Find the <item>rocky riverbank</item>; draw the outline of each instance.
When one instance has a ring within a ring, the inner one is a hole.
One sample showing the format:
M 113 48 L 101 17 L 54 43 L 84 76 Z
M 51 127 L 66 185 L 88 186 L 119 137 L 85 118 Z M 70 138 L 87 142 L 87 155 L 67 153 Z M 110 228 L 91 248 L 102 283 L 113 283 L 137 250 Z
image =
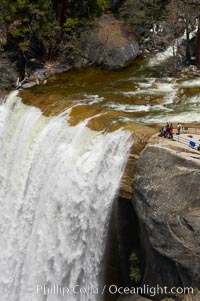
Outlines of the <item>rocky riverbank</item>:
M 126 67 L 134 62 L 139 53 L 139 46 L 134 31 L 113 16 L 108 14 L 101 17 L 88 26 L 85 26 L 81 32 L 67 40 L 63 39 L 60 44 L 57 57 L 55 61 L 46 61 L 42 58 L 40 59 L 32 58 L 26 62 L 26 75 L 24 79 L 18 79 L 15 53 L 11 51 L 5 51 L 1 56 L 0 70 L 2 75 L 0 81 L 0 89 L 2 89 L 14 87 L 27 89 L 40 84 L 46 84 L 48 78 L 54 75 L 74 69 L 79 69 L 91 66 L 96 66 L 104 69 L 113 70 L 117 70 Z

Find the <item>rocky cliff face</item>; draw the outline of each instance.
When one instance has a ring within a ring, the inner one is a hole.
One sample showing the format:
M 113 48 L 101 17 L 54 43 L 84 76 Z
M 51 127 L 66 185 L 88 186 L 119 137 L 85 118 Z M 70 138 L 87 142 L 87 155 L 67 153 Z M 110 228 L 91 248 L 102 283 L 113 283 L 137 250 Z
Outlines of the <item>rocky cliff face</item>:
M 138 170 L 135 176 L 133 186 L 134 190 L 133 199 L 133 203 L 140 225 L 140 235 L 142 244 L 146 254 L 145 271 L 143 277 L 143 282 L 152 286 L 156 285 L 172 287 L 186 286 L 199 287 L 200 279 L 200 189 L 199 181 L 200 177 L 200 153 L 191 149 L 186 145 L 160 138 L 153 137 L 141 154 L 138 164 Z
M 131 128 L 131 129 L 133 133 L 133 143 L 124 173 L 120 186 L 119 197 L 126 200 L 131 201 L 133 192 L 132 181 L 135 173 L 137 169 L 137 163 L 141 152 L 144 148 L 151 136 L 156 132 L 155 129 L 145 126 L 137 124 L 133 124 Z
M 0 57 L 0 75 L 1 73 L 0 80 L 0 93 L 1 97 L 5 92 L 6 95 L 6 91 L 4 90 L 9 90 L 10 88 L 11 87 L 15 85 L 16 81 L 18 76 L 16 70 L 16 64 L 11 62 L 9 59 L 9 56 L 5 55 L 6 54 L 1 54 Z

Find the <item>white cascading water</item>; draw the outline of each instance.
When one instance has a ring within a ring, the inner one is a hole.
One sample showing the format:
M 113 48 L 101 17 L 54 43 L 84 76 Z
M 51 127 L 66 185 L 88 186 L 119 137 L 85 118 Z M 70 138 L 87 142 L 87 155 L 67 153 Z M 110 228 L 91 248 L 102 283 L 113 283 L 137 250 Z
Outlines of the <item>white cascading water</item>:
M 94 132 L 86 127 L 87 120 L 73 127 L 69 126 L 66 119 L 68 115 L 50 118 L 44 117 L 39 109 L 22 104 L 16 92 L 12 92 L 8 97 L 5 103 L 0 106 L 0 251 L 0 293 L 2 301 L 89 301 L 102 300 L 99 288 L 107 227 L 112 203 L 119 187 L 125 164 L 131 144 L 130 132 L 121 130 L 111 133 Z
M 156 56 L 150 59 L 149 64 L 151 66 L 159 65 L 171 57 L 172 57 L 175 55 L 177 55 L 178 48 L 185 39 L 186 41 L 186 30 L 183 35 L 177 39 L 175 39 L 173 44 L 169 46 L 168 47 L 165 51 L 157 53 Z M 196 26 L 194 30 L 189 34 L 190 38 L 190 39 L 195 36 L 198 30 L 198 26 Z

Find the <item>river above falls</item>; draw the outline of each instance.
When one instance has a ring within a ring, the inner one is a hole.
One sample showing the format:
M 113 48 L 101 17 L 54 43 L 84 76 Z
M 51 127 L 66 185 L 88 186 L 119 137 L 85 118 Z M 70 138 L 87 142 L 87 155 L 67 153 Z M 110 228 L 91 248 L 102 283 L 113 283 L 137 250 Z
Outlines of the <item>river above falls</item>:
M 56 115 L 71 107 L 70 122 L 72 126 L 87 118 L 94 117 L 90 123 L 95 130 L 100 130 L 118 125 L 143 124 L 149 125 L 160 124 L 167 122 L 174 122 L 191 123 L 200 121 L 200 78 L 196 77 L 189 79 L 166 77 L 161 77 L 162 71 L 162 66 L 152 66 L 147 64 L 144 59 L 138 59 L 134 65 L 121 71 L 108 71 L 92 68 L 76 71 L 72 71 L 57 75 L 49 79 L 47 85 L 43 86 L 41 85 L 28 90 L 21 91 L 20 95 L 25 103 L 39 107 L 43 111 L 45 115 Z

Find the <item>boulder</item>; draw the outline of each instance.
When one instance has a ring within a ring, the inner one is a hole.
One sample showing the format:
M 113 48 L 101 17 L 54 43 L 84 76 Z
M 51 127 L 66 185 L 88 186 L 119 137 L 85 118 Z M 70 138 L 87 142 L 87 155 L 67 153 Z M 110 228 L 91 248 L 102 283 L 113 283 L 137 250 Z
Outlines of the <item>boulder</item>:
M 31 82 L 26 83 L 25 82 L 22 86 L 23 89 L 28 89 L 33 87 L 37 85 L 37 83 L 33 81 L 29 81 Z
M 145 270 L 143 276 L 143 283 L 154 286 L 158 285 L 162 286 L 173 287 L 187 286 L 195 288 L 199 288 L 200 278 L 200 188 L 199 182 L 200 176 L 200 153 L 186 145 L 167 139 L 153 137 L 150 141 L 141 154 L 138 164 L 138 169 L 133 182 L 133 203 L 140 226 L 140 235 L 145 254 Z
M 68 65 L 74 69 L 78 69 L 90 66 L 96 66 L 110 70 L 117 70 L 126 67 L 134 62 L 139 53 L 139 45 L 137 41 L 135 33 L 132 28 L 126 25 L 121 21 L 116 19 L 112 14 L 103 14 L 96 22 L 91 24 L 87 23 L 84 24 L 84 28 L 81 29 L 81 32 L 77 31 L 70 39 L 63 38 L 59 47 L 58 60 L 63 66 Z
M 43 83 L 41 84 L 46 85 L 47 83 L 47 79 L 44 79 Z
M 84 32 L 80 40 L 80 45 L 83 39 L 84 49 L 82 46 L 82 56 L 84 60 L 84 63 L 89 62 L 89 64 L 93 64 L 109 70 L 116 70 L 127 66 L 134 62 L 139 53 L 139 45 L 136 39 L 134 32 L 111 15 L 103 15 L 100 19 L 97 25 L 91 30 L 87 32 L 87 37 Z

